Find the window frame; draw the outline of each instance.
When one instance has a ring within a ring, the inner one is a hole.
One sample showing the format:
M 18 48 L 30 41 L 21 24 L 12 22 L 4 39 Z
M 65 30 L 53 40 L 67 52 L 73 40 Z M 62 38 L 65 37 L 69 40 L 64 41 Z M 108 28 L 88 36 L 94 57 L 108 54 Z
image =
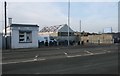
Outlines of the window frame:
M 19 30 L 19 38 L 19 43 L 32 43 L 32 31 L 27 31 Z M 22 40 L 22 37 L 20 37 L 20 33 L 23 33 L 24 36 L 23 37 L 24 40 L 22 41 L 20 41 L 21 38 Z M 30 37 L 30 41 L 27 41 L 27 35 Z M 30 34 L 29 36 L 28 34 L 29 32 Z

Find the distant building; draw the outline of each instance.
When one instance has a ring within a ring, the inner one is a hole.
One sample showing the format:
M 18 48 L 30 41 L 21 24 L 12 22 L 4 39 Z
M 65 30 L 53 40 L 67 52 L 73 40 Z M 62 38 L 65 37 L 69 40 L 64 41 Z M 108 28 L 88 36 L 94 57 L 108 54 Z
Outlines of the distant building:
M 113 40 L 113 36 L 110 34 L 100 34 L 98 35 L 89 35 L 88 38 L 88 42 L 91 43 L 104 44 L 110 44 L 114 43 Z
M 120 43 L 120 32 L 116 33 L 108 33 L 106 34 L 111 34 L 113 38 L 114 43 Z
M 15 48 L 34 48 L 38 47 L 38 36 L 39 26 L 37 25 L 23 24 L 11 24 L 7 29 L 7 47 L 14 49 Z
M 81 33 L 81 36 L 79 36 L 79 40 L 81 40 L 81 42 L 84 41 L 82 42 L 87 43 L 90 44 L 88 43 L 99 44 L 107 44 L 120 43 L 120 33 L 108 33 L 98 34 L 90 33 L 92 34 L 88 33 Z M 80 37 L 81 37 L 82 38 L 80 38 Z
M 83 35 L 81 37 L 81 41 L 84 41 L 84 43 L 88 43 L 101 44 L 109 44 L 120 43 L 120 33 L 105 33 L 101 34 L 97 34 Z
M 104 28 L 103 32 L 106 33 L 112 33 L 112 27 L 108 27 Z
M 63 24 L 63 25 L 56 25 L 56 26 L 44 27 L 43 29 L 40 30 L 40 32 L 39 32 L 39 37 L 43 37 L 44 38 L 44 41 L 48 40 L 48 41 L 55 40 L 59 43 L 59 42 L 65 42 L 65 41 L 68 41 L 68 28 L 69 28 L 69 41 L 72 42 L 76 40 L 76 36 L 73 34 L 76 33 L 67 24 Z M 39 38 L 40 39 L 40 38 Z M 41 40 L 40 41 L 41 41 Z

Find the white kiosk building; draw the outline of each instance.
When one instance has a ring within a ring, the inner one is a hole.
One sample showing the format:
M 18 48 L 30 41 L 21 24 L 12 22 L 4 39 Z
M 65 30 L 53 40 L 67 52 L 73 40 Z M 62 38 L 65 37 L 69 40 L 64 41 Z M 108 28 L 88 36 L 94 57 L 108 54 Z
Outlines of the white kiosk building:
M 7 33 L 9 38 L 7 42 L 9 43 L 7 44 L 11 47 L 10 48 L 14 49 L 15 48 L 37 48 L 38 46 L 38 36 L 39 26 L 37 25 L 23 24 L 11 24 L 7 29 L 8 32 Z

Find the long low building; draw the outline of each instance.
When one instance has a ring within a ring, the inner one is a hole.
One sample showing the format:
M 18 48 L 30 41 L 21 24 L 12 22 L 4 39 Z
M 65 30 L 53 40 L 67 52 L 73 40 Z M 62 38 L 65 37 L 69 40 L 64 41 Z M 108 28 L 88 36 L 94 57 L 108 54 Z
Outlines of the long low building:
M 90 35 L 88 36 L 89 40 L 90 43 L 94 43 L 103 44 L 112 44 L 113 43 L 113 39 L 112 35 L 108 34 L 103 34 L 99 35 Z
M 80 39 L 80 35 L 79 37 L 79 41 L 81 38 L 81 41 L 85 42 L 83 43 L 88 43 L 101 44 L 107 44 L 120 43 L 120 34 L 118 33 L 105 33 L 101 34 L 96 34 L 86 35 L 82 35 Z

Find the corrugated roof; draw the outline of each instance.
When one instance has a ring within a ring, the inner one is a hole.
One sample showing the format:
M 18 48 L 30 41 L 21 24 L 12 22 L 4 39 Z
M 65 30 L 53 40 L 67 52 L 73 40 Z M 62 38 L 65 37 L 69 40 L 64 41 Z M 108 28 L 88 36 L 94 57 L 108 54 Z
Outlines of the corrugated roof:
M 26 24 L 11 24 L 10 28 L 11 27 L 40 27 L 38 25 Z
M 53 26 L 45 27 L 39 31 L 42 32 L 68 32 L 67 29 L 68 31 L 68 26 L 69 28 L 69 32 L 74 32 L 67 24 L 61 24 L 63 25 L 59 25 Z
M 41 32 L 56 32 L 62 27 L 67 24 L 62 24 L 64 25 L 57 25 L 53 26 L 45 27 L 44 28 L 39 31 Z

